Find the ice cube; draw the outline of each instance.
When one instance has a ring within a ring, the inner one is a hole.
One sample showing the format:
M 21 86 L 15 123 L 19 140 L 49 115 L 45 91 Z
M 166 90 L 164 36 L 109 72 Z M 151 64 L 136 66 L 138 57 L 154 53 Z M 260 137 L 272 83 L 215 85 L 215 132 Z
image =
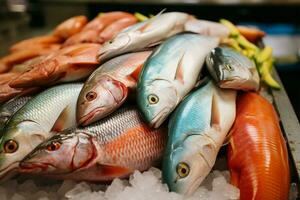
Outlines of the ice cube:
M 116 196 L 124 190 L 125 186 L 122 180 L 121 180 L 117 178 L 115 179 L 114 179 L 112 183 L 107 189 L 105 193 L 105 198 L 109 199 L 113 199 L 117 197 Z
M 89 191 L 90 192 L 91 192 L 91 188 L 90 187 L 87 183 L 83 182 L 82 182 L 78 184 L 72 189 L 65 194 L 65 197 L 70 199 L 83 192 Z
M 12 196 L 11 200 L 25 200 L 26 198 L 20 194 L 16 193 Z

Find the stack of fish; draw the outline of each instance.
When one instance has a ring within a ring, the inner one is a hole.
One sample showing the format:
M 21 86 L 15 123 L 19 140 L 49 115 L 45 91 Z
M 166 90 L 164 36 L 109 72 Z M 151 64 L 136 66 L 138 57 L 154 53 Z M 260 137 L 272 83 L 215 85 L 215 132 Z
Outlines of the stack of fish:
M 12 174 L 21 173 L 40 175 L 58 179 L 69 179 L 93 181 L 110 181 L 117 177 L 126 177 L 135 170 L 145 170 L 162 162 L 163 178 L 171 190 L 190 196 L 198 187 L 214 166 L 219 151 L 224 143 L 228 143 L 228 166 L 231 173 L 231 182 L 241 189 L 241 199 L 287 199 L 289 184 L 289 171 L 287 150 L 273 106 L 257 93 L 261 87 L 259 74 L 255 62 L 228 46 L 223 46 L 222 41 L 230 36 L 230 29 L 225 25 L 198 19 L 186 13 L 175 12 L 161 13 L 149 19 L 138 23 L 134 15 L 122 12 L 111 12 L 99 16 L 89 23 L 85 17 L 76 17 L 66 21 L 56 28 L 51 38 L 57 37 L 64 42 L 60 48 L 21 64 L 22 71 L 15 72 L 15 64 L 4 76 L 14 74 L 13 78 L 5 78 L 4 85 L 18 92 L 1 99 L 4 103 L 0 108 L 0 175 L 2 179 L 9 178 Z M 262 32 L 241 27 L 239 32 L 253 41 L 261 40 Z M 44 41 L 35 38 L 15 44 L 12 49 L 26 45 L 44 45 Z M 40 93 L 31 96 L 23 92 L 29 89 L 36 91 L 44 86 L 52 86 Z M 53 86 L 55 84 L 78 81 L 78 83 L 69 83 Z M 238 95 L 237 90 L 244 90 Z

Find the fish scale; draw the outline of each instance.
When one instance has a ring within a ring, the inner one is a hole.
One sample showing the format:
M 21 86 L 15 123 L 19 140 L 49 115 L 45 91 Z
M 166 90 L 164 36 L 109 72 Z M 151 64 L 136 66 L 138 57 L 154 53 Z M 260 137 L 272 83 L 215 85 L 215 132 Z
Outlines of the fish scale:
M 53 119 L 57 119 L 62 111 L 67 106 L 65 102 L 70 102 L 70 99 L 74 98 L 75 94 L 80 92 L 81 88 L 82 88 L 83 84 L 67 84 L 51 88 L 40 94 L 27 103 L 25 107 L 21 108 L 8 123 L 7 127 L 9 127 L 13 124 L 22 122 L 22 121 L 30 119 L 30 120 L 34 121 L 43 126 L 44 131 L 49 131 L 53 126 Z M 63 101 L 62 97 L 66 98 Z M 69 95 L 73 93 L 74 95 Z M 47 113 L 47 115 L 44 114 Z M 75 120 L 75 115 L 74 118 Z

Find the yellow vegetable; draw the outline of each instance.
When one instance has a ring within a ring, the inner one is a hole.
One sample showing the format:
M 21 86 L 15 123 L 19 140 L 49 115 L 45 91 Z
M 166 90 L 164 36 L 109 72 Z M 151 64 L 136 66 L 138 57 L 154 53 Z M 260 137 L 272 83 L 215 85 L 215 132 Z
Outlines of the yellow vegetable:
M 280 89 L 280 85 L 275 81 L 271 75 L 271 70 L 273 66 L 273 60 L 271 59 L 268 60 L 261 64 L 262 65 L 260 69 L 261 73 L 261 77 L 262 79 L 265 83 L 273 88 L 278 89 Z
M 256 60 L 257 58 L 257 62 L 262 63 L 267 60 L 271 58 L 272 56 L 272 48 L 268 46 L 267 46 L 258 54 Z
M 140 21 L 144 21 L 150 19 L 148 17 L 140 13 L 136 12 L 135 14 L 134 12 L 134 16 Z
M 235 24 L 233 24 L 229 21 L 225 19 L 221 19 L 220 22 L 220 23 L 224 25 L 229 29 L 231 37 L 232 36 L 238 36 L 240 34 L 238 30 L 234 25 Z

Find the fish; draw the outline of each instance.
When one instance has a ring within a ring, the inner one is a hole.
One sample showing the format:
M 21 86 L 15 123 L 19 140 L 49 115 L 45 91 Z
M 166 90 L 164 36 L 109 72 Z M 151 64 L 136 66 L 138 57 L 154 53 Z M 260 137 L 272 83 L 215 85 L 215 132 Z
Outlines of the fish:
M 185 13 L 177 12 L 170 12 L 166 13 L 160 14 L 148 20 L 131 26 L 125 29 L 114 37 L 113 39 L 103 44 L 103 47 L 99 51 L 98 56 L 98 60 L 102 62 L 111 58 L 125 53 L 132 52 L 144 49 L 148 47 L 154 46 L 160 43 L 170 37 L 176 34 L 184 31 L 184 26 L 185 22 L 193 17 Z
M 62 38 L 57 36 L 51 35 L 46 35 L 44 36 L 39 36 L 27 39 L 21 41 L 16 43 L 10 47 L 10 51 L 11 53 L 16 52 L 20 50 L 25 50 L 29 48 L 30 46 L 35 45 L 47 45 L 58 44 L 62 42 L 63 40 Z
M 110 116 L 89 126 L 82 128 L 69 129 L 54 136 L 39 145 L 20 162 L 21 172 L 38 175 L 45 175 L 50 178 L 82 180 L 89 181 L 110 181 L 116 178 L 122 178 L 127 176 L 137 170 L 143 171 L 149 169 L 152 165 L 156 165 L 161 159 L 167 139 L 166 128 L 152 129 L 144 123 L 138 110 L 134 107 L 123 107 Z
M 240 189 L 240 200 L 279 200 L 288 199 L 290 183 L 290 172 L 288 154 L 285 140 L 280 129 L 279 120 L 275 110 L 272 105 L 264 98 L 258 94 L 253 92 L 247 92 L 238 96 L 237 101 L 237 116 L 229 135 L 231 135 L 227 149 L 227 154 L 228 166 L 231 176 L 231 183 Z
M 168 133 L 168 141 L 163 159 L 163 163 L 162 172 L 163 182 L 167 183 L 170 190 L 184 195 L 189 196 L 193 194 L 211 170 L 216 160 L 219 150 L 223 144 L 235 118 L 236 106 L 236 90 L 222 89 L 214 85 L 213 81 L 208 79 L 198 89 L 193 92 L 182 101 L 173 113 L 169 122 Z
M 83 84 L 73 84 L 66 84 L 57 86 L 50 88 L 39 94 L 26 103 L 26 104 L 13 115 L 6 124 L 1 134 L 0 143 L 0 179 L 6 179 L 10 177 L 18 171 L 18 163 L 40 143 L 55 133 L 71 127 L 76 126 L 76 119 L 75 115 L 76 109 L 76 101 Z
M 136 18 L 131 14 L 126 12 L 116 11 L 114 12 L 109 12 L 98 16 L 88 23 L 79 33 L 75 34 L 67 39 L 64 43 L 63 45 L 66 46 L 72 45 L 80 43 L 98 43 L 99 41 L 99 36 L 102 32 L 103 31 L 113 23 L 121 19 L 125 19 L 125 18 L 129 19 Z M 111 32 L 110 34 L 116 34 L 115 32 Z M 109 30 L 113 31 L 117 30 L 111 29 Z M 124 24 L 120 26 L 124 26 Z M 126 26 L 129 26 L 130 22 L 129 24 Z
M 0 107 L 0 130 L 2 130 L 8 120 L 22 107 L 34 96 L 29 95 L 25 95 L 25 96 L 16 97 L 6 102 L 2 105 Z
M 194 88 L 198 80 L 199 75 L 205 61 L 206 55 L 214 48 L 218 45 L 220 38 L 187 33 L 171 37 L 159 46 L 147 60 L 140 75 L 137 86 L 137 103 L 145 119 L 150 126 L 156 128 L 160 126 L 183 98 Z
M 86 16 L 80 15 L 79 16 L 75 16 L 68 19 L 63 22 L 56 27 L 53 32 L 53 35 L 56 36 L 66 39 L 79 32 L 83 29 L 88 22 L 88 20 Z
M 60 45 L 58 44 L 52 44 L 50 45 L 36 45 L 30 46 L 21 50 L 14 52 L 5 56 L 0 59 L 0 74 L 8 72 L 16 65 L 37 57 L 42 55 L 46 55 L 58 50 L 60 47 Z
M 36 62 L 31 66 L 29 70 L 23 73 L 17 78 L 11 81 L 9 86 L 13 88 L 42 86 L 46 86 L 55 84 L 59 83 L 70 82 L 81 80 L 89 76 L 97 67 L 99 63 L 96 58 L 97 51 L 102 46 L 98 44 L 88 43 L 78 44 L 66 47 L 63 48 L 56 52 L 54 52 L 38 62 Z
M 254 62 L 247 57 L 229 47 L 217 47 L 212 50 L 206 58 L 206 64 L 207 68 L 211 75 L 221 88 L 225 88 L 241 90 L 247 91 L 251 90 L 258 91 L 260 84 L 260 80 L 259 75 Z
M 113 112 L 122 105 L 127 98 L 130 92 L 136 89 L 137 81 L 139 75 L 144 63 L 151 53 L 151 51 L 145 51 L 139 52 L 126 54 L 116 57 L 110 60 L 103 64 L 96 70 L 93 73 L 85 83 L 80 93 L 77 103 L 77 120 L 78 124 L 85 126 L 91 123 L 101 119 L 106 116 Z
M 197 33 L 203 35 L 219 37 L 225 38 L 229 36 L 230 34 L 230 32 L 228 28 L 224 25 L 223 24 L 211 21 L 198 19 L 190 19 L 192 20 L 188 20 L 185 25 L 185 31 L 191 31 L 189 32 Z

